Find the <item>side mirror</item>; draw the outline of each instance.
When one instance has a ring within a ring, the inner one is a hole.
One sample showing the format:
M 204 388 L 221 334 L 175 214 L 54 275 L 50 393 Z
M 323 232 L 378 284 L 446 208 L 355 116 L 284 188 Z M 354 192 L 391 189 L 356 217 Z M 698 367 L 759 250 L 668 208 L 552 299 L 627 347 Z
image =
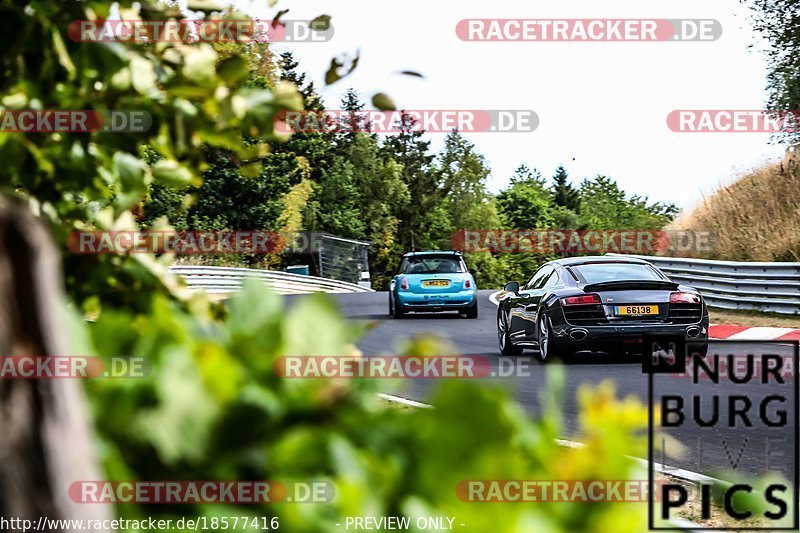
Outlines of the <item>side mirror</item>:
M 504 287 L 504 291 L 509 292 L 513 292 L 511 293 L 517 294 L 519 293 L 520 287 L 519 283 L 516 281 L 510 281 L 506 283 Z
M 475 277 L 477 273 L 475 269 L 468 269 L 468 272 L 474 277 Z

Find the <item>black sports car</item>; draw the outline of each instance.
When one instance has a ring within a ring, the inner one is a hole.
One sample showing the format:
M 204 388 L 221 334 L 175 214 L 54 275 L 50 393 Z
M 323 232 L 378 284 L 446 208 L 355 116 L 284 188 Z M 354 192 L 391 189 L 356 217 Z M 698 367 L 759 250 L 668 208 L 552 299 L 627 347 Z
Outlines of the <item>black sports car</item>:
M 612 352 L 643 352 L 642 340 L 644 334 L 678 338 L 704 347 L 708 337 L 708 311 L 701 295 L 696 289 L 673 282 L 655 266 L 643 260 L 605 256 L 558 259 L 542 265 L 524 286 L 515 281 L 508 282 L 498 298 L 497 328 L 501 353 L 505 355 L 520 355 L 525 347 L 539 347 L 540 356 L 543 360 L 584 350 Z

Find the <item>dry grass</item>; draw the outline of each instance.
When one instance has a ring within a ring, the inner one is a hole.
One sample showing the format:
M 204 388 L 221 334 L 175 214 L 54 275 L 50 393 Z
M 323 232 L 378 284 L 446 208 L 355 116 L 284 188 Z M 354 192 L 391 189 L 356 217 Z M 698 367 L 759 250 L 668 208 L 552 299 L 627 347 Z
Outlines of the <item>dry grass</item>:
M 711 253 L 695 253 L 695 257 L 740 261 L 800 261 L 800 171 L 795 168 L 790 172 L 786 163 L 774 163 L 759 168 L 743 176 L 732 184 L 722 187 L 696 207 L 693 211 L 679 218 L 669 226 L 667 230 L 685 230 L 710 231 L 714 237 L 715 244 Z
M 789 315 L 773 313 L 766 313 L 758 311 L 740 311 L 709 308 L 711 324 L 729 324 L 754 327 L 755 326 L 782 327 L 800 329 L 800 315 Z

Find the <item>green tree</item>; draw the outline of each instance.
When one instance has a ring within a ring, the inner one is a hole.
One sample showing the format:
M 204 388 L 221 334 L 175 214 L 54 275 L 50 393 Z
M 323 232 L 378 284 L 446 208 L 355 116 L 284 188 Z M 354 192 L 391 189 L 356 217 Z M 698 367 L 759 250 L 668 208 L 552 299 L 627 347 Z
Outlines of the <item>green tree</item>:
M 501 214 L 509 227 L 516 229 L 540 229 L 549 227 L 552 223 L 551 208 L 551 194 L 539 171 L 522 164 L 516 169 L 514 174 L 511 178 L 509 187 L 500 193 L 497 197 L 497 203 Z
M 434 156 L 429 153 L 430 142 L 423 140 L 423 132 L 416 127 L 416 120 L 409 114 L 402 112 L 398 126 L 400 130 L 398 134 L 389 136 L 384 143 L 381 151 L 385 160 L 393 160 L 401 165 L 401 178 L 407 189 L 410 200 L 407 204 L 398 206 L 397 217 L 399 221 L 398 242 L 400 250 L 422 249 L 435 246 L 436 241 L 446 234 L 450 226 L 446 211 L 442 205 L 442 200 L 448 192 L 442 188 L 438 173 L 432 167 Z
M 351 87 L 346 92 L 340 103 L 340 111 L 341 111 L 336 139 L 340 146 L 345 146 L 354 139 L 357 133 L 371 132 L 371 125 L 362 112 L 364 111 L 366 105 L 361 99 L 357 91 Z
M 676 216 L 679 210 L 674 204 L 655 203 L 649 204 L 647 198 L 636 196 L 627 197 L 625 193 L 613 179 L 605 176 L 598 176 L 593 180 L 585 180 L 580 188 L 581 208 L 580 216 L 583 226 L 592 229 L 661 229 Z
M 322 170 L 320 183 L 314 185 L 314 190 L 311 211 L 310 229 L 332 233 L 339 236 L 359 239 L 363 239 L 365 228 L 361 218 L 361 206 L 364 202 L 364 198 L 356 182 L 354 164 L 343 158 L 337 156 L 331 166 Z
M 265 164 L 271 171 L 276 180 L 288 174 L 293 176 L 292 183 L 297 184 L 300 180 L 307 179 L 317 184 L 322 181 L 322 171 L 333 164 L 333 140 L 328 132 L 321 131 L 305 131 L 296 133 L 284 142 L 275 144 L 271 155 L 265 159 Z M 312 81 L 306 82 L 306 74 L 298 70 L 298 63 L 291 52 L 285 52 L 280 55 L 279 68 L 279 78 L 297 86 L 303 98 L 303 111 L 310 113 L 320 113 L 324 108 L 324 101 L 317 92 Z M 301 125 L 305 123 L 301 120 Z
M 580 199 L 579 190 L 571 185 L 566 169 L 560 164 L 553 178 L 553 185 L 552 190 L 554 203 L 558 206 L 563 207 L 576 213 L 580 212 Z
M 4 134 L 0 143 L 0 183 L 4 191 L 25 199 L 51 220 L 59 243 L 65 243 L 70 231 L 90 229 L 136 229 L 134 213 L 151 183 L 184 190 L 201 185 L 203 172 L 209 169 L 207 145 L 229 149 L 248 175 L 259 174 L 259 161 L 252 155 L 264 148 L 263 143 L 274 141 L 273 116 L 280 111 L 300 109 L 300 96 L 291 84 L 279 84 L 273 88 L 253 85 L 249 82 L 251 65 L 244 49 L 225 53 L 206 43 L 166 43 L 162 46 L 146 46 L 139 43 L 76 42 L 66 34 L 72 21 L 108 18 L 112 3 L 93 0 L 82 2 L 3 2 L 2 32 L 5 52 L 0 58 L 0 92 L 5 110 L 60 109 L 97 110 L 134 109 L 148 114 L 153 123 L 147 130 L 122 133 L 103 131 L 49 135 Z M 85 303 L 102 301 L 106 305 L 146 309 L 154 292 L 169 292 L 169 285 L 160 281 L 165 269 L 144 253 L 118 257 L 68 254 L 64 256 L 67 288 L 80 307 Z M 175 7 L 157 2 L 118 2 L 125 18 L 159 20 L 182 16 Z M 162 158 L 149 166 L 142 149 L 150 145 Z M 241 142 L 242 131 L 262 141 L 248 145 Z
M 444 195 L 444 200 L 453 231 L 464 229 L 492 229 L 500 227 L 499 216 L 492 197 L 487 190 L 487 181 L 491 170 L 483 155 L 477 152 L 474 145 L 456 131 L 447 134 L 443 150 L 437 155 L 436 170 L 440 175 L 439 179 Z
M 455 130 L 447 135 L 442 151 L 437 155 L 436 167 L 443 190 L 447 193 L 442 202 L 450 223 L 448 235 L 442 236 L 439 247 L 451 248 L 453 233 L 462 230 L 492 230 L 502 227 L 494 198 L 487 190 L 487 180 L 491 171 L 484 157 L 476 150 L 474 145 Z M 476 281 L 479 287 L 487 288 L 502 286 L 507 275 L 505 267 L 497 257 L 487 252 L 467 253 L 465 258 L 469 267 L 476 271 Z
M 281 197 L 288 192 L 292 182 L 290 175 L 279 175 L 266 169 L 258 176 L 253 178 L 242 176 L 238 164 L 225 150 L 213 149 L 208 159 L 212 166 L 204 175 L 204 183 L 195 193 L 196 200 L 189 210 L 187 218 L 190 228 L 198 230 L 256 230 L 271 231 L 279 229 L 276 224 L 284 208 Z
M 303 98 L 304 106 L 304 110 L 309 111 L 320 111 L 324 109 L 324 104 L 322 99 L 316 90 L 313 81 L 306 82 L 306 73 L 298 71 L 299 63 L 295 60 L 292 51 L 285 51 L 280 54 L 278 63 L 280 80 L 289 82 L 297 86 Z
M 321 170 L 321 177 L 309 206 L 307 225 L 310 229 L 330 232 L 341 236 L 369 240 L 375 243 L 374 252 L 382 259 L 393 244 L 398 222 L 395 213 L 408 203 L 407 188 L 400 177 L 399 166 L 394 160 L 381 157 L 380 149 L 376 135 L 367 132 L 358 113 L 365 108 L 354 89 L 348 89 L 340 104 L 344 111 L 353 113 L 353 120 L 343 117 L 341 130 L 332 135 L 326 133 L 325 138 L 329 148 L 327 157 L 332 162 Z
M 372 243 L 370 250 L 370 270 L 373 274 L 374 287 L 384 289 L 390 275 L 397 265 L 399 256 L 396 249 L 399 223 L 397 212 L 408 205 L 410 198 L 407 185 L 402 180 L 402 166 L 392 159 L 385 159 L 380 156 L 380 147 L 374 135 L 365 133 L 357 133 L 347 147 L 343 157 L 353 165 L 354 182 L 361 196 L 359 215 L 364 228 L 364 238 Z
M 766 51 L 768 61 L 767 88 L 769 92 L 768 108 L 777 111 L 791 111 L 800 109 L 800 31 L 800 2 L 796 0 L 745 0 L 752 10 L 754 27 L 769 45 Z M 786 132 L 786 136 L 793 142 L 800 141 L 796 128 L 794 132 Z

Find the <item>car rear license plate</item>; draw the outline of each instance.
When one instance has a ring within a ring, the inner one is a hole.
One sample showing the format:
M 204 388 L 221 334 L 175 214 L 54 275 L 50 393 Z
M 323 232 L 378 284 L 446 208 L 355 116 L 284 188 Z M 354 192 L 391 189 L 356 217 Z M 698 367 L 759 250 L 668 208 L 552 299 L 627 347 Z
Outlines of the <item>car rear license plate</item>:
M 655 305 L 641 305 L 637 306 L 616 306 L 616 314 L 622 316 L 636 316 L 657 315 L 659 312 L 659 306 Z
M 421 282 L 423 287 L 449 287 L 450 283 L 449 280 L 425 280 Z

